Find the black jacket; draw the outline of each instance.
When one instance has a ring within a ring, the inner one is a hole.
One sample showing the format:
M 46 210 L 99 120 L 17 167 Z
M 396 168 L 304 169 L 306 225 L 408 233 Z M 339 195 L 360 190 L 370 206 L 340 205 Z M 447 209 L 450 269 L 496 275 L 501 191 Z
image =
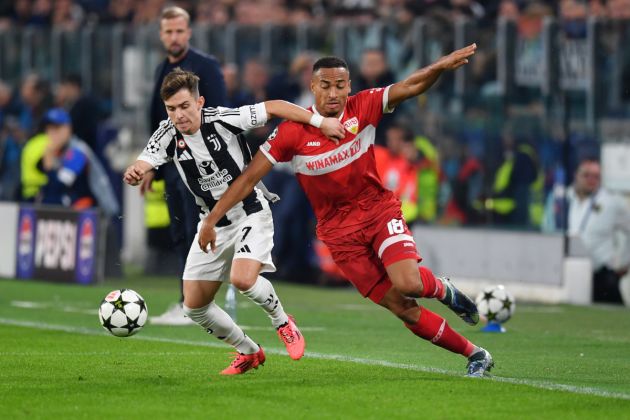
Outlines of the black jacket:
M 214 57 L 190 47 L 184 58 L 176 63 L 170 63 L 167 58 L 157 67 L 154 78 L 155 82 L 150 109 L 150 129 L 152 133 L 159 127 L 159 123 L 168 118 L 162 99 L 160 97 L 160 87 L 166 75 L 175 68 L 179 67 L 185 70 L 194 72 L 200 78 L 199 89 L 200 95 L 205 98 L 205 102 L 204 107 L 212 106 L 210 107 L 225 106 L 227 99 L 225 83 L 219 63 Z

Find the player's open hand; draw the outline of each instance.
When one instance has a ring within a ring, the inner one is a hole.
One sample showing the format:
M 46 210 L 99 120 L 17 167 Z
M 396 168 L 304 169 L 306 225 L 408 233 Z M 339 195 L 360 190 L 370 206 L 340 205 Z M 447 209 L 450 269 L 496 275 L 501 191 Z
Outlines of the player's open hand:
M 336 144 L 339 144 L 339 140 L 343 139 L 345 136 L 345 130 L 343 126 L 340 121 L 336 118 L 330 118 L 326 117 L 323 121 L 320 128 L 323 133 Z
M 137 186 L 143 179 L 145 175 L 144 170 L 136 165 L 137 164 L 133 164 L 128 167 L 123 176 L 124 182 L 132 186 Z
M 436 64 L 440 66 L 444 70 L 455 70 L 463 65 L 468 63 L 470 57 L 475 54 L 477 47 L 476 43 L 475 43 L 453 52 L 448 55 L 443 57 L 438 60 Z
M 198 243 L 202 251 L 206 253 L 210 250 L 214 253 L 216 249 L 216 233 L 213 224 L 208 223 L 208 219 L 205 219 L 199 231 L 198 238 Z

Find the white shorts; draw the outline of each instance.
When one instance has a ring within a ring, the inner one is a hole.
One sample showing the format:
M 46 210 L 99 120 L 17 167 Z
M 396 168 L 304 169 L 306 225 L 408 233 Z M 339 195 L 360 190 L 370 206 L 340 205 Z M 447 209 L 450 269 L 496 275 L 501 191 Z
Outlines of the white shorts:
M 198 233 L 203 221 L 198 224 L 197 233 L 189 251 L 183 275 L 183 280 L 196 280 L 229 282 L 230 270 L 234 259 L 243 258 L 256 260 L 262 263 L 261 272 L 274 272 L 276 268 L 272 260 L 271 253 L 273 246 L 273 238 L 274 232 L 272 214 L 268 208 L 245 217 L 239 222 L 223 227 L 215 227 L 217 240 L 215 252 L 204 253 L 198 243 Z

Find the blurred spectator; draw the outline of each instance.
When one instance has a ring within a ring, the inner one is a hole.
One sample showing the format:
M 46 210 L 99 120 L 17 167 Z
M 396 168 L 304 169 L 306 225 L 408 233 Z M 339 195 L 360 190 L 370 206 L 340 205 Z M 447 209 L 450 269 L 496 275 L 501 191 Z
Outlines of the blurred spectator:
M 140 2 L 135 2 L 135 6 L 134 13 L 133 22 L 135 25 L 139 25 L 148 24 L 156 22 L 159 18 L 163 8 L 166 2 L 165 0 L 144 0 Z
M 52 24 L 55 28 L 67 31 L 74 31 L 81 27 L 84 19 L 84 12 L 81 6 L 72 0 L 54 0 L 54 7 L 52 13 L 52 19 L 51 17 Z
M 452 144 L 451 151 L 454 155 L 450 161 L 451 165 L 447 174 L 450 195 L 446 204 L 442 218 L 440 222 L 446 224 L 467 225 L 465 224 L 473 225 L 481 222 L 481 198 L 483 187 L 483 167 L 481 163 L 471 152 L 468 146 L 461 144 Z
M 23 106 L 19 99 L 17 94 L 11 87 L 10 85 L 0 80 L 0 127 L 2 127 L 4 119 L 8 116 L 13 116 L 19 118 L 23 111 Z
M 266 64 L 256 58 L 251 58 L 245 62 L 243 72 L 243 77 L 242 81 L 244 90 L 248 96 L 248 103 L 256 103 L 265 101 L 268 97 L 268 91 L 267 91 L 270 78 L 269 70 Z
M 502 0 L 500 3 L 498 13 L 498 17 L 517 22 L 520 16 L 519 3 L 515 0 Z
M 493 224 L 524 228 L 532 226 L 531 212 L 532 196 L 532 189 L 543 190 L 543 181 L 540 171 L 538 155 L 534 147 L 521 138 L 517 139 L 511 125 L 503 131 L 503 161 L 495 172 L 492 188 L 491 198 L 486 201 L 486 209 L 491 213 Z
M 410 163 L 404 154 L 404 143 L 413 143 L 413 134 L 409 128 L 399 123 L 395 123 L 390 126 L 386 132 L 385 141 L 386 146 L 376 145 L 374 149 L 377 171 L 384 187 L 395 193 L 399 197 L 403 178 L 405 177 L 405 173 L 410 165 Z
M 36 165 L 38 170 L 47 176 L 47 181 L 41 188 L 36 201 L 45 204 L 61 205 L 79 210 L 89 208 L 100 207 L 107 216 L 116 216 L 119 212 L 119 207 L 106 172 L 89 147 L 73 135 L 70 115 L 61 108 L 54 108 L 45 113 L 44 124 L 45 143 L 42 155 Z
M 72 125 L 74 134 L 84 141 L 91 147 L 93 151 L 97 151 L 97 138 L 98 126 L 102 119 L 102 114 L 98 100 L 91 95 L 83 93 L 82 88 L 82 81 L 80 76 L 76 74 L 72 74 L 63 78 L 58 87 L 56 93 L 56 104 L 69 112 L 72 119 Z
M 440 165 L 439 153 L 433 143 L 425 136 L 416 136 L 413 143 L 415 154 L 413 161 L 415 169 L 415 214 L 414 220 L 423 223 L 431 223 L 436 220 L 439 208 L 439 200 L 442 178 L 442 173 Z
M 9 115 L 4 118 L 0 118 L 0 201 L 17 201 L 20 196 L 19 185 L 20 187 L 20 156 L 22 144 L 21 139 L 22 132 L 18 122 L 14 116 Z
M 311 107 L 314 103 L 314 96 L 310 88 L 312 72 L 312 67 L 317 57 L 316 53 L 312 52 L 305 52 L 297 55 L 291 63 L 289 71 L 289 76 L 291 83 L 293 83 L 295 91 L 295 95 L 291 98 L 291 102 L 306 108 Z
M 52 105 L 53 101 L 50 85 L 48 81 L 36 74 L 30 74 L 23 80 L 20 90 L 20 100 L 24 105 L 20 118 L 20 123 L 24 130 L 30 135 L 34 134 L 39 128 L 44 112 Z
M 37 168 L 48 177 L 47 181 L 42 187 L 37 201 L 46 204 L 61 205 L 79 210 L 95 207 L 96 203 L 94 192 L 90 188 L 87 175 L 89 166 L 88 158 L 79 148 L 71 146 L 72 129 L 70 116 L 64 111 L 58 108 L 48 111 L 44 122 L 47 139 L 42 158 L 38 161 Z
M 243 70 L 242 82 L 244 91 L 247 96 L 247 103 L 251 104 L 261 102 L 272 98 L 269 94 L 270 80 L 270 72 L 268 66 L 257 58 L 253 58 L 246 61 Z M 246 134 L 247 140 L 252 150 L 257 151 L 259 146 L 265 141 L 272 128 L 267 126 L 263 126 L 251 130 Z M 273 96 L 273 99 L 277 99 L 282 96 L 281 89 L 279 89 L 279 93 Z
M 228 63 L 222 66 L 222 71 L 225 80 L 227 99 L 225 106 L 232 108 L 236 108 L 250 103 L 248 101 L 249 97 L 241 88 L 240 74 L 238 66 L 234 63 Z
M 196 14 L 195 22 L 196 24 L 217 26 L 222 26 L 228 24 L 231 18 L 230 14 L 230 10 L 225 3 L 217 2 L 212 2 L 200 1 L 195 8 L 195 16 Z
M 393 73 L 389 68 L 383 51 L 378 49 L 367 49 L 362 52 L 358 75 L 352 79 L 352 87 L 354 93 L 367 89 L 383 87 L 384 88 L 395 82 Z M 377 127 L 376 136 L 376 144 L 383 144 L 386 130 L 393 121 L 393 114 L 385 114 Z
M 50 25 L 52 16 L 53 7 L 52 0 L 33 0 L 32 5 L 32 9 L 30 20 L 30 24 L 42 26 Z
M 133 22 L 135 9 L 134 10 L 135 0 L 117 0 L 113 1 L 110 1 L 107 11 L 100 19 L 101 22 L 107 24 L 125 23 L 129 23 Z
M 628 247 L 630 243 L 630 207 L 625 199 L 601 187 L 601 168 L 598 161 L 591 159 L 584 159 L 578 166 L 573 183 L 566 194 L 566 202 L 560 205 L 552 193 L 548 198 L 543 227 L 545 231 L 563 230 L 560 220 L 568 220 L 567 235 L 581 238 L 593 262 L 593 282 L 592 297 L 595 302 L 623 303 L 619 287 L 620 280 L 628 271 L 630 264 L 630 253 Z M 567 216 L 558 213 L 568 207 Z

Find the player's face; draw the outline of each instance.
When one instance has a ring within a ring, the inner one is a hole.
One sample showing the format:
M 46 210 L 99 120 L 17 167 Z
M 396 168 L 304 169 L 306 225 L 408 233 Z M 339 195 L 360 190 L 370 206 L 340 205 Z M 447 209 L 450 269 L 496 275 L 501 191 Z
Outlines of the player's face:
M 168 116 L 178 130 L 184 134 L 191 135 L 195 133 L 200 129 L 201 123 L 201 109 L 204 103 L 204 98 L 200 96 L 197 99 L 189 90 L 184 88 L 179 91 L 164 102 Z
M 162 19 L 160 25 L 160 39 L 169 57 L 176 59 L 184 55 L 187 51 L 189 47 L 189 42 L 191 35 L 191 30 L 185 18 L 181 17 L 177 17 L 172 19 Z
M 601 173 L 600 165 L 596 162 L 583 162 L 577 170 L 575 182 L 575 189 L 578 194 L 583 195 L 590 195 L 597 191 L 600 187 Z
M 348 69 L 342 68 L 321 68 L 313 74 L 311 82 L 311 90 L 315 97 L 315 104 L 317 111 L 324 116 L 329 117 L 338 117 L 342 113 L 351 89 Z

